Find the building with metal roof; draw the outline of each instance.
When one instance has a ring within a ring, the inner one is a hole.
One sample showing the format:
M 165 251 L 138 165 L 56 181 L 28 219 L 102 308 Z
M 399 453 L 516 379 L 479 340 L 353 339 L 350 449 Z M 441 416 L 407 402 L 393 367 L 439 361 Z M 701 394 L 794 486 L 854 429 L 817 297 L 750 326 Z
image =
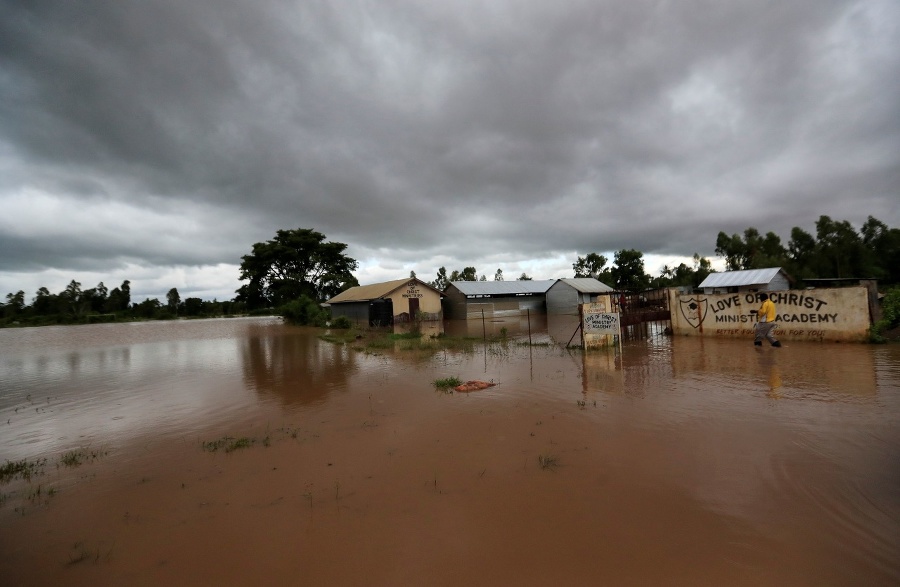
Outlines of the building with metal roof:
M 781 267 L 732 271 L 711 273 L 699 286 L 705 294 L 767 291 L 781 291 L 790 289 L 790 284 L 793 280 Z
M 408 278 L 350 288 L 328 300 L 325 305 L 330 307 L 332 317 L 345 316 L 357 323 L 365 323 L 375 326 L 382 326 L 398 321 L 406 321 L 417 317 L 428 320 L 442 320 L 441 292 L 430 285 L 416 278 Z
M 515 316 L 527 314 L 528 312 L 545 314 L 545 294 L 557 280 L 518 280 L 514 281 L 452 281 L 444 291 L 444 309 L 446 317 L 453 319 L 479 318 L 483 316 Z
M 598 296 L 612 293 L 615 289 L 593 278 L 564 278 L 555 281 L 545 294 L 547 314 L 578 314 L 578 308 L 580 304 L 596 302 Z

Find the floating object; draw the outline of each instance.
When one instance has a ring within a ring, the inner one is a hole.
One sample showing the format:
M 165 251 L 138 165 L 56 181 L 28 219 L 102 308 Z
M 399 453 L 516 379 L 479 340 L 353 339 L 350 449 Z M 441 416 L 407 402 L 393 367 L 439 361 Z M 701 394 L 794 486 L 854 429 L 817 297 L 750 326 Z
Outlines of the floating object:
M 497 383 L 480 381 L 476 380 L 472 380 L 460 385 L 455 387 L 454 390 L 458 392 L 468 392 L 482 390 L 496 385 Z

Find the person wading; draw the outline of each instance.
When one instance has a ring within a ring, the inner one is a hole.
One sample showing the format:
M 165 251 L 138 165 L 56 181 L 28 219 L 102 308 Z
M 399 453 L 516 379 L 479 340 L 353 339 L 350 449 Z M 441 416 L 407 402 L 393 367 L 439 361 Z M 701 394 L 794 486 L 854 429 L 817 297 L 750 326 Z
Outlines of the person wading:
M 774 337 L 774 331 L 777 326 L 775 322 L 776 314 L 776 310 L 775 306 L 766 293 L 760 293 L 759 298 L 762 302 L 760 308 L 756 311 L 758 320 L 756 325 L 755 334 L 754 345 L 761 346 L 763 338 L 767 339 L 773 347 L 780 347 L 781 343 Z

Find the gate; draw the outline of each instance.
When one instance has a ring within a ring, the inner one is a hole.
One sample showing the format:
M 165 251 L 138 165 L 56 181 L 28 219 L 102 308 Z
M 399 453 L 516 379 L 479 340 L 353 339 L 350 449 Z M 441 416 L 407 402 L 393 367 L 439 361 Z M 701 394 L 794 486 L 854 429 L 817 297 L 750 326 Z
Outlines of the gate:
M 657 289 L 634 293 L 624 293 L 616 294 L 622 329 L 622 336 L 626 339 L 643 339 L 651 337 L 672 334 L 671 319 L 668 297 L 666 289 Z

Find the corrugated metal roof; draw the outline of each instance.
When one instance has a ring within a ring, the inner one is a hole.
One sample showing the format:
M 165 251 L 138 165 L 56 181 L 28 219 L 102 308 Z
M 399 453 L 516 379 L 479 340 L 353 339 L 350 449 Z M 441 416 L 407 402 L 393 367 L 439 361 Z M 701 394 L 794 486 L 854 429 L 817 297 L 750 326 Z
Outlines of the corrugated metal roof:
M 564 278 L 557 281 L 566 283 L 581 293 L 606 293 L 614 291 L 614 289 L 594 278 Z
M 773 280 L 782 269 L 777 267 L 773 268 L 746 270 L 730 271 L 718 273 L 711 273 L 699 286 L 699 288 L 712 288 L 735 287 L 767 284 Z
M 463 295 L 514 295 L 525 294 L 530 295 L 541 294 L 545 294 L 550 287 L 557 281 L 555 280 L 518 280 L 514 281 L 454 281 L 450 283 L 455 286 Z
M 356 286 L 342 292 L 327 301 L 328 304 L 347 302 L 352 302 L 367 301 L 382 298 L 388 295 L 400 287 L 404 286 L 411 281 L 416 281 L 420 286 L 431 287 L 417 279 L 413 278 L 402 279 L 363 286 Z

